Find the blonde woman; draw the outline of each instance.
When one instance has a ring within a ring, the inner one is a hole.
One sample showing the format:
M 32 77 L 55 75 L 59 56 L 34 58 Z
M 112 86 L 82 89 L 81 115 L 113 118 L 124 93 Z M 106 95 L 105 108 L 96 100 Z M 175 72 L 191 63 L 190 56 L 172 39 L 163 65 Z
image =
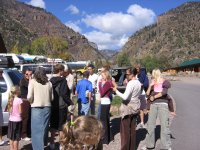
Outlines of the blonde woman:
M 110 113 L 109 115 L 110 109 L 111 100 L 112 88 L 113 86 L 110 74 L 109 75 L 109 71 L 105 70 L 106 71 L 102 71 L 101 76 L 102 74 L 102 78 L 100 82 L 99 83 L 99 91 L 101 98 L 100 115 L 100 119 L 102 123 L 105 130 L 104 134 L 103 135 L 102 143 L 105 144 L 109 144 L 110 140 L 111 142 L 110 135 L 110 131 L 111 133 L 110 126 Z
M 160 137 L 161 141 L 160 149 L 165 149 L 170 150 L 171 148 L 170 132 L 169 127 L 169 118 L 168 99 L 167 95 L 168 91 L 168 87 L 169 89 L 171 86 L 170 82 L 168 80 L 164 80 L 164 79 L 161 75 L 161 71 L 158 69 L 154 69 L 152 73 L 152 80 L 147 91 L 147 95 L 150 95 L 151 90 L 152 92 L 150 98 L 151 103 L 150 108 L 148 121 L 147 125 L 148 124 L 147 128 L 148 132 L 146 138 L 146 146 L 142 148 L 144 150 L 150 148 L 154 148 L 155 146 L 155 129 L 157 116 L 159 117 L 161 129 Z

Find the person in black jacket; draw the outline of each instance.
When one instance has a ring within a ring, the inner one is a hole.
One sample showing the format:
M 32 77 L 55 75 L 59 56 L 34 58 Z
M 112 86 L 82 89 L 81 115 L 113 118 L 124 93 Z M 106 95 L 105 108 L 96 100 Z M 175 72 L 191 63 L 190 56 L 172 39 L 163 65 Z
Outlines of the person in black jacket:
M 31 109 L 29 101 L 27 101 L 28 88 L 29 80 L 30 79 L 32 78 L 32 70 L 28 68 L 26 68 L 23 72 L 24 76 L 23 77 L 20 81 L 20 86 L 21 98 L 23 99 L 22 110 L 22 139 L 26 141 L 30 141 L 30 137 L 29 139 L 31 133 L 30 124 L 31 116 L 30 112 Z
M 63 133 L 62 130 L 62 126 L 66 123 L 67 117 L 67 111 L 68 103 L 70 99 L 70 91 L 67 84 L 65 77 L 63 77 L 64 71 L 64 66 L 61 64 L 57 64 L 54 69 L 54 72 L 56 75 L 50 79 L 51 84 L 52 82 L 53 87 L 54 99 L 52 103 L 51 117 L 50 120 L 51 136 L 50 147 L 51 149 L 55 149 L 55 145 L 54 140 L 56 130 L 57 131 L 59 131 L 59 137 L 61 137 Z

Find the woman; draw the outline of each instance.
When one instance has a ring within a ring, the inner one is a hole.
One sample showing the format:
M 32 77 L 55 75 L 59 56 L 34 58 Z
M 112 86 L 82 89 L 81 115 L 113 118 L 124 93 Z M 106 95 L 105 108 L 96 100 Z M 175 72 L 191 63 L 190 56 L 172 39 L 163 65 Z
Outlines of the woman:
M 141 84 L 137 79 L 136 77 L 137 71 L 136 69 L 133 69 L 132 73 L 127 76 L 127 77 L 129 81 L 127 84 L 126 89 L 124 94 L 120 93 L 116 88 L 117 87 L 113 88 L 117 95 L 121 97 L 123 100 L 122 104 L 120 108 L 121 118 L 122 116 L 120 128 L 121 144 L 121 150 L 135 150 L 136 148 L 136 129 L 135 131 L 136 125 L 136 119 L 138 115 L 140 107 L 140 102 L 139 97 L 141 93 Z
M 148 133 L 146 137 L 146 146 L 142 148 L 144 150 L 150 148 L 154 148 L 155 146 L 155 129 L 157 116 L 159 117 L 161 128 L 161 133 L 160 137 L 161 141 L 161 145 L 160 149 L 171 149 L 170 131 L 169 128 L 169 117 L 168 100 L 167 91 L 168 93 L 168 88 L 171 86 L 169 81 L 168 80 L 164 80 L 161 75 L 161 71 L 158 69 L 154 69 L 152 73 L 152 80 L 147 91 L 147 95 L 150 95 L 151 90 L 154 92 L 151 92 L 156 94 L 151 94 L 150 99 L 151 103 L 150 108 L 148 122 L 148 128 L 147 126 Z
M 110 96 L 112 93 L 112 82 L 111 77 L 108 71 L 104 70 L 106 71 L 102 71 L 101 76 L 102 74 L 102 78 L 100 82 L 99 83 L 99 90 L 101 98 L 100 117 L 100 119 L 103 125 L 104 129 L 104 133 L 102 141 L 103 144 L 109 144 L 110 140 L 110 116 L 109 111 L 110 113 L 111 96 Z
M 53 93 L 52 86 L 51 82 L 49 82 L 44 68 L 40 67 L 38 67 L 35 72 L 34 74 L 34 78 L 29 82 L 27 99 L 30 101 L 31 105 L 31 126 L 32 140 L 32 144 L 33 150 L 43 150 L 44 148 L 44 143 L 46 144 L 47 137 L 48 133 L 48 128 L 50 115 L 51 109 L 51 102 L 53 98 Z

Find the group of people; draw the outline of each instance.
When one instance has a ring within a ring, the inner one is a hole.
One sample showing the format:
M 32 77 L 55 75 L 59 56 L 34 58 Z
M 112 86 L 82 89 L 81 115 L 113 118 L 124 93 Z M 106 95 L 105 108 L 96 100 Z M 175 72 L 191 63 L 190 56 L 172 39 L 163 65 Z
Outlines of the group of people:
M 7 110 L 10 113 L 8 129 L 8 137 L 10 140 L 10 144 L 11 150 L 17 150 L 21 139 L 32 141 L 32 148 L 35 150 L 42 150 L 48 143 L 48 130 L 51 134 L 50 141 L 50 148 L 55 150 L 55 139 L 56 133 L 58 133 L 60 144 L 60 149 L 81 149 L 98 149 L 101 147 L 99 143 L 104 144 L 109 144 L 111 140 L 110 117 L 110 110 L 113 92 L 123 99 L 120 109 L 121 121 L 120 126 L 121 146 L 121 150 L 132 150 L 136 149 L 136 128 L 138 116 L 140 116 L 140 125 L 144 127 L 144 116 L 147 108 L 149 113 L 147 127 L 146 145 L 142 149 L 155 148 L 155 133 L 154 129 L 156 124 L 156 118 L 159 117 L 161 124 L 161 149 L 170 149 L 171 147 L 169 124 L 169 106 L 172 106 L 172 112 L 174 112 L 169 96 L 167 92 L 171 85 L 169 81 L 163 78 L 159 69 L 153 70 L 151 83 L 150 84 L 145 71 L 141 69 L 140 65 L 135 66 L 134 69 L 131 68 L 126 71 L 126 78 L 123 83 L 126 87 L 124 94 L 117 90 L 117 84 L 110 74 L 108 65 L 103 67 L 100 76 L 94 73 L 94 67 L 92 64 L 88 65 L 88 70 L 83 73 L 83 78 L 76 83 L 75 94 L 77 96 L 78 112 L 79 117 L 75 119 L 72 117 L 68 119 L 68 114 L 74 115 L 69 106 L 73 105 L 72 99 L 73 77 L 67 69 L 69 69 L 61 64 L 57 64 L 54 69 L 55 74 L 49 81 L 44 68 L 38 67 L 35 71 L 32 79 L 32 72 L 30 69 L 24 70 L 24 77 L 20 82 L 20 86 L 16 86 L 12 87 L 10 92 Z M 97 113 L 97 117 L 95 117 L 96 89 L 100 94 L 100 102 Z

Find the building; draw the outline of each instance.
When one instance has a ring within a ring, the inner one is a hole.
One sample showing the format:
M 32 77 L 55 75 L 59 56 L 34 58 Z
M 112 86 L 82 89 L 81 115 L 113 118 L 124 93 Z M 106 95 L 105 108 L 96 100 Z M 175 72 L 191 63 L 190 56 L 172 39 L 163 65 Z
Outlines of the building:
M 200 72 L 200 58 L 196 59 L 194 59 L 185 61 L 181 64 L 178 66 L 173 68 L 167 69 L 167 72 L 174 73 L 180 72 L 180 71 L 184 72 L 188 71 L 195 72 Z

